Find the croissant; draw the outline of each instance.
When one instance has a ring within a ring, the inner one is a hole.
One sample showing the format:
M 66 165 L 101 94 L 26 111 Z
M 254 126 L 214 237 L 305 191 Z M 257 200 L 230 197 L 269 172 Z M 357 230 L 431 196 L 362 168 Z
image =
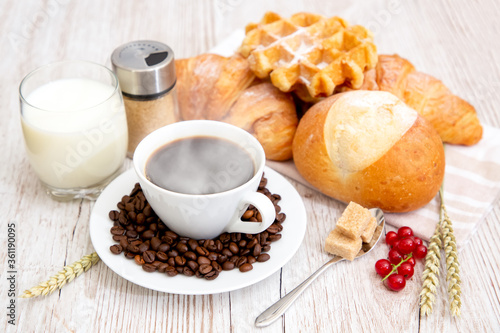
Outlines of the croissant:
M 273 160 L 286 160 L 292 158 L 292 144 L 298 122 L 295 104 L 291 95 L 282 92 L 270 83 L 257 81 L 246 60 L 240 56 L 225 57 L 213 54 L 202 54 L 195 57 L 176 60 L 175 64 L 177 77 L 177 92 L 181 120 L 207 119 L 226 122 L 242 128 L 256 137 L 262 145 L 268 159 Z
M 390 92 L 398 97 L 432 124 L 439 134 L 443 142 L 454 144 L 474 145 L 482 138 L 482 127 L 476 114 L 474 107 L 464 100 L 454 94 L 439 80 L 427 74 L 417 71 L 410 62 L 396 55 L 379 55 L 376 67 L 366 72 L 361 90 L 380 90 Z

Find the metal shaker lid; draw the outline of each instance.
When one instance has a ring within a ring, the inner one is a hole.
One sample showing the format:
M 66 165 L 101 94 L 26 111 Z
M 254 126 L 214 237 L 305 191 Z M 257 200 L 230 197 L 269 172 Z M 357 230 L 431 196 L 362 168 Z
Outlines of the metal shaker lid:
M 127 94 L 141 96 L 160 94 L 169 90 L 175 85 L 176 79 L 173 50 L 168 46 L 160 42 L 147 40 L 139 40 L 130 42 L 120 46 L 113 51 L 111 58 L 112 66 L 118 78 L 122 92 Z

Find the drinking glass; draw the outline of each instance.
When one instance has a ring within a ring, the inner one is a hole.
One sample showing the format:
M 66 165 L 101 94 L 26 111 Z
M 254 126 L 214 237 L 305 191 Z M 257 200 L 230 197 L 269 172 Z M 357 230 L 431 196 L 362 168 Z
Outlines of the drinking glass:
M 27 75 L 22 81 L 19 88 L 21 117 L 21 123 L 27 155 L 31 166 L 49 195 L 58 200 L 69 200 L 79 198 L 95 199 L 109 182 L 120 173 L 126 154 L 128 136 L 125 109 L 117 78 L 111 70 L 99 64 L 83 61 L 63 61 L 40 67 Z

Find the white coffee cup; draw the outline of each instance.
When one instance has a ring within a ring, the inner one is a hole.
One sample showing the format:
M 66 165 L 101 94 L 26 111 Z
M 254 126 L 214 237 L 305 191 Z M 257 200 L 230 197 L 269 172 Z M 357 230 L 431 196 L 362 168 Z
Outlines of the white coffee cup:
M 259 142 L 249 133 L 235 126 L 222 122 L 206 120 L 192 120 L 171 124 L 154 131 L 141 141 L 134 153 L 133 162 L 139 181 L 145 196 L 153 209 L 168 228 L 182 236 L 198 239 L 212 239 L 225 232 L 237 232 L 255 234 L 266 230 L 275 220 L 275 208 L 270 199 L 257 191 L 265 167 L 265 153 Z M 159 148 L 176 140 L 197 136 L 203 136 L 219 138 L 231 141 L 247 152 L 252 158 L 254 165 L 254 175 L 249 181 L 235 188 L 222 192 L 207 194 L 187 194 L 174 192 L 158 186 L 146 178 L 146 165 L 151 155 Z M 250 204 L 256 207 L 262 216 L 262 222 L 246 222 L 241 220 L 242 215 Z

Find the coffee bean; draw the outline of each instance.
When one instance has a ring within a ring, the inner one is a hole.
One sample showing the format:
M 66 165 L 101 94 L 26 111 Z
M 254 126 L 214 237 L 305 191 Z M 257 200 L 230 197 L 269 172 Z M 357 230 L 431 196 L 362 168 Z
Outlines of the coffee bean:
M 227 256 L 223 255 L 219 255 L 218 259 L 217 257 L 217 262 L 220 264 L 222 264 L 227 261 L 228 257 L 227 259 Z
M 149 225 L 149 229 L 154 232 L 156 232 L 158 229 L 158 224 L 156 223 L 152 223 Z
M 253 248 L 257 243 L 258 245 L 258 239 L 256 238 L 251 239 L 247 244 L 246 247 L 249 249 Z
M 199 258 L 198 256 L 197 262 L 200 266 L 203 265 L 209 265 L 211 262 L 211 260 L 204 256 L 200 256 Z
M 119 242 L 123 239 L 127 240 L 126 239 L 128 238 L 124 235 L 113 235 L 112 237 L 114 241 Z
M 175 258 L 175 262 L 177 266 L 184 266 L 186 263 L 186 258 L 180 256 L 176 256 Z
M 198 246 L 198 242 L 196 240 L 192 239 L 188 240 L 188 245 L 191 249 L 191 250 L 195 251 Z
M 271 235 L 268 237 L 269 241 L 274 242 L 279 240 L 280 238 L 281 240 L 282 235 L 280 234 L 273 234 L 275 235 Z
M 160 273 L 164 273 L 165 272 L 167 267 L 168 267 L 170 266 L 166 263 L 161 263 L 158 267 L 158 269 L 157 269 Z
M 160 261 L 156 260 L 151 264 L 155 267 L 157 268 L 163 263 Z
M 139 250 L 139 254 L 140 252 L 141 254 L 149 250 L 150 247 L 148 243 L 142 243 L 138 246 Z
M 286 214 L 284 213 L 279 213 L 276 218 L 277 221 L 281 223 L 286 219 Z
M 125 253 L 125 257 L 128 259 L 134 259 L 135 255 L 134 253 L 126 251 Z
M 250 249 L 248 249 L 244 248 L 246 249 L 241 249 L 239 255 L 241 256 L 245 256 L 249 254 L 250 254 Z
M 115 210 L 113 210 L 109 212 L 109 218 L 113 221 L 118 221 L 119 216 L 119 212 Z
M 234 269 L 235 265 L 234 263 L 230 261 L 227 261 L 222 264 L 222 269 L 227 271 L 230 270 Z
M 247 262 L 250 264 L 252 264 L 256 262 L 258 260 L 253 256 L 247 256 Z
M 154 265 L 146 263 L 147 264 L 142 265 L 143 270 L 147 272 L 152 272 L 156 271 L 157 268 Z
M 124 235 L 125 233 L 125 229 L 123 227 L 119 226 L 113 226 L 110 230 L 111 234 L 114 235 Z
M 229 245 L 228 249 L 234 254 L 237 254 L 239 251 L 239 249 L 236 243 L 235 242 L 231 242 Z
M 191 260 L 187 262 L 187 266 L 194 272 L 198 270 L 199 266 L 199 264 L 195 261 L 193 260 Z
M 198 246 L 195 251 L 197 251 L 195 252 L 199 254 L 198 255 L 202 256 L 206 256 L 210 253 L 209 252 L 206 248 L 202 246 Z
M 119 241 L 119 245 L 123 247 L 122 248 L 126 249 L 129 243 L 128 242 L 127 238 L 123 238 Z
M 160 250 L 159 249 L 160 243 L 161 245 L 161 240 L 157 237 L 152 237 L 150 241 L 151 243 L 151 248 L 156 251 Z M 162 252 L 164 252 L 163 250 Z
M 256 218 L 258 222 L 262 222 L 262 216 L 259 211 L 256 216 Z
M 262 248 L 260 244 L 258 242 L 253 248 L 252 254 L 254 255 L 252 256 L 259 256 L 261 252 Z
M 140 265 L 144 265 L 145 263 L 145 262 L 141 255 L 137 255 L 134 257 L 134 261 L 135 259 L 136 264 Z
M 184 267 L 183 270 L 183 274 L 186 276 L 191 276 L 195 275 L 194 271 L 192 270 L 188 267 Z
M 170 257 L 174 257 L 174 258 L 179 255 L 179 252 L 177 250 L 173 249 L 169 251 L 168 251 L 167 255 Z
M 148 204 L 144 207 L 143 211 L 143 215 L 144 214 L 146 218 L 149 217 L 150 217 L 154 214 L 153 213 L 152 207 Z
M 269 245 L 264 246 L 262 248 L 262 252 L 269 252 L 271 248 L 271 246 Z
M 143 256 L 144 261 L 147 263 L 152 263 L 156 258 L 156 252 L 149 250 L 147 251 L 145 251 L 142 256 Z
M 244 240 L 240 240 L 240 243 L 239 241 L 238 246 L 242 248 L 247 246 L 247 241 L 243 239 Z
M 235 242 L 239 242 L 241 239 L 241 233 L 232 233 L 230 234 L 231 238 L 231 241 Z
M 130 230 L 126 232 L 126 236 L 130 238 L 136 238 L 138 237 L 138 233 L 134 230 Z
M 182 243 L 178 243 L 176 247 L 176 248 L 180 253 L 184 253 L 188 251 L 188 246 L 186 244 Z
M 125 204 L 125 210 L 129 212 L 134 211 L 135 209 L 134 205 L 130 202 L 129 202 Z
M 253 268 L 252 264 L 248 263 L 246 263 L 240 266 L 239 267 L 240 272 L 247 272 L 253 269 Z
M 165 234 L 165 236 L 171 238 L 172 240 L 176 240 L 178 237 L 178 235 L 172 231 L 166 231 Z
M 189 260 L 196 260 L 197 256 L 194 252 L 190 251 L 188 251 L 184 253 L 184 257 Z
M 163 252 L 167 253 L 170 249 L 170 245 L 169 245 L 165 243 L 161 243 L 158 248 L 157 250 Z
M 175 267 L 173 266 L 168 266 L 165 270 L 165 271 L 167 275 L 172 277 L 177 275 L 178 273 Z
M 257 258 L 257 261 L 260 262 L 265 262 L 269 260 L 270 259 L 270 255 L 266 253 L 264 253 L 260 254 Z
M 114 255 L 122 253 L 123 249 L 123 247 L 121 245 L 117 244 L 110 246 L 110 250 Z
M 247 257 L 243 256 L 241 257 L 240 257 L 236 263 L 236 265 L 237 267 L 241 267 L 242 265 L 247 263 Z
M 138 246 L 143 242 L 139 239 L 128 238 L 129 245 L 130 244 L 136 246 Z
M 242 215 L 242 219 L 247 220 L 251 218 L 252 216 L 253 218 L 254 212 L 252 210 L 248 210 Z
M 141 233 L 145 231 L 146 230 L 146 226 L 142 225 L 138 225 L 135 229 L 138 233 Z
M 174 267 L 176 266 L 175 259 L 174 257 L 170 257 L 167 261 L 167 262 L 170 266 L 174 266 Z
M 134 253 L 138 253 L 139 251 L 139 250 L 138 246 L 132 244 L 128 244 L 127 249 L 130 252 Z
M 149 230 L 144 231 L 141 236 L 143 239 L 147 239 L 151 240 L 155 235 L 155 232 L 153 230 L 149 229 Z
M 226 233 L 223 233 L 223 234 L 219 236 L 220 241 L 224 244 L 229 242 L 230 240 L 230 234 Z
M 164 262 L 166 262 L 168 259 L 168 255 L 166 253 L 159 251 L 156 254 L 156 258 L 161 261 Z
M 279 230 L 278 226 L 274 223 L 265 230 L 270 234 L 275 234 L 279 232 Z
M 174 241 L 171 237 L 165 236 L 164 235 L 161 239 L 161 241 L 169 245 L 171 245 L 175 242 Z
M 131 213 L 130 211 L 127 215 L 129 219 L 130 220 L 134 222 L 136 222 L 136 219 L 137 215 L 133 210 Z
M 218 254 L 214 252 L 210 252 L 207 256 L 208 259 L 213 260 L 211 261 L 217 260 L 217 259 L 219 255 L 220 254 Z
M 228 248 L 224 248 L 221 253 L 223 255 L 227 257 L 229 257 L 233 256 L 233 252 L 231 252 Z
M 212 271 L 213 270 L 213 266 L 212 268 L 211 264 L 204 264 L 200 265 L 200 266 L 198 270 L 204 275 Z
M 215 270 L 212 270 L 212 271 L 204 275 L 204 278 L 208 280 L 213 280 L 217 278 L 219 274 L 219 272 Z
M 236 264 L 237 260 L 238 262 L 239 256 L 235 255 L 233 256 L 229 258 L 228 257 L 228 261 L 232 262 L 232 263 Z
M 212 261 L 211 266 L 212 264 L 212 266 L 216 271 L 220 272 L 222 271 L 222 267 L 215 261 Z

